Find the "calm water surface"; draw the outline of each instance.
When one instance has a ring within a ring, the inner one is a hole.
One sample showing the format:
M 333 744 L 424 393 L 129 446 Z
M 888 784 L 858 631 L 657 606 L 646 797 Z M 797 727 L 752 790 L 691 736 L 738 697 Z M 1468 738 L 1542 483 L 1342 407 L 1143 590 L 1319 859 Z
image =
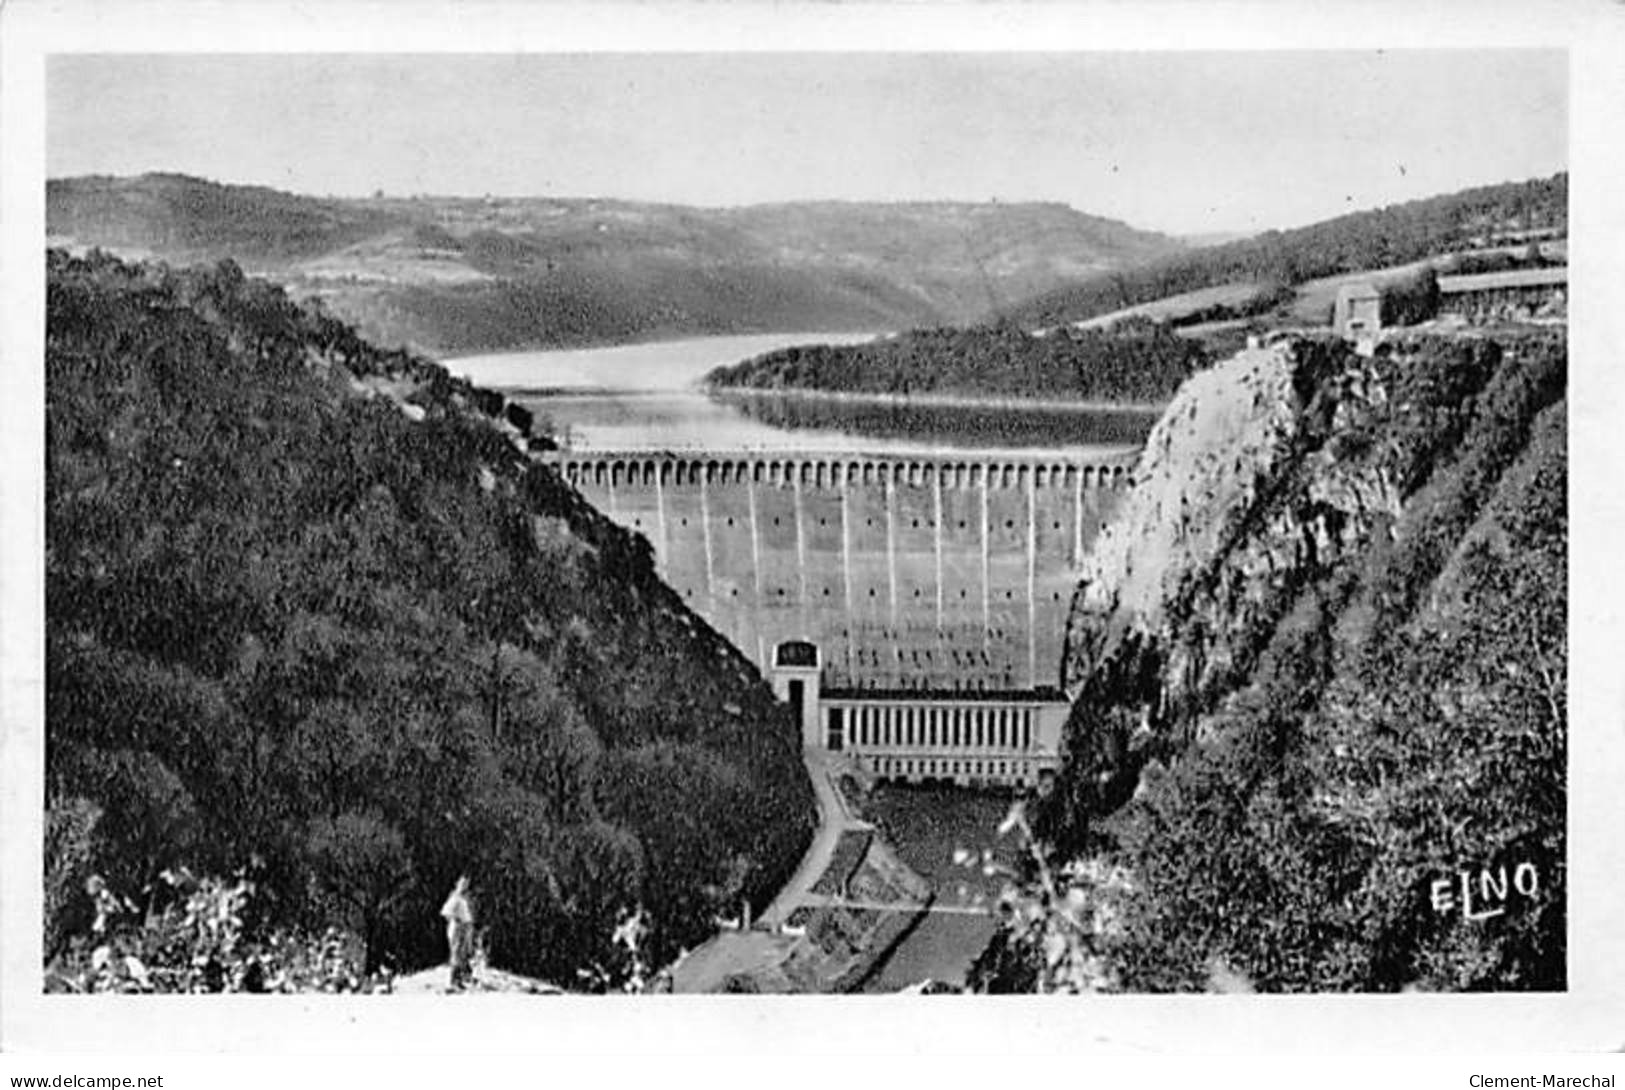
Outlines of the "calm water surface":
M 870 333 L 777 333 L 747 335 L 717 336 L 586 349 L 563 349 L 463 357 L 442 361 L 449 370 L 490 388 L 509 389 L 588 391 L 670 391 L 694 389 L 706 373 L 718 366 L 736 363 L 776 349 L 798 345 L 859 343 L 876 337 Z
M 773 334 L 706 338 L 596 349 L 514 353 L 446 360 L 447 368 L 482 385 L 503 390 L 536 414 L 538 427 L 552 432 L 571 448 L 610 450 L 777 449 L 851 451 L 857 442 L 866 451 L 978 448 L 987 450 L 1064 449 L 1081 454 L 1112 453 L 1140 444 L 1157 415 L 1144 410 L 993 404 L 920 405 L 853 398 L 837 400 L 767 392 L 731 392 L 708 395 L 698 385 L 710 369 L 794 344 L 849 343 L 870 339 L 871 335 Z

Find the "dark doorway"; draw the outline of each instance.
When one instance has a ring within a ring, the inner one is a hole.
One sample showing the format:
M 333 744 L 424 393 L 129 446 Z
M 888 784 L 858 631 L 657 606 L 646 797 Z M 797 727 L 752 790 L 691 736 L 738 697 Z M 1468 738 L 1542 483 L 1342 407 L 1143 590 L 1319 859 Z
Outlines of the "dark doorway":
M 788 684 L 788 700 L 794 714 L 794 720 L 799 728 L 803 718 L 804 698 L 804 690 L 805 686 L 803 680 L 790 680 Z
M 840 752 L 844 747 L 844 725 L 843 708 L 830 708 L 827 735 L 827 748 L 833 752 Z

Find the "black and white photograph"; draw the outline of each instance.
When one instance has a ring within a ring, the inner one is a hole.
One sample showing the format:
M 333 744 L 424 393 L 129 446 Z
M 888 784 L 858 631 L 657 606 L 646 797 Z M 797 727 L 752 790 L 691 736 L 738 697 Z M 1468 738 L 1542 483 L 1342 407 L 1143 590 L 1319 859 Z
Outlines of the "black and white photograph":
M 1625 907 L 1570 850 L 1617 833 L 1618 806 L 1591 822 L 1570 773 L 1625 721 L 1569 720 L 1574 615 L 1610 615 L 1613 587 L 1570 588 L 1571 427 L 1606 404 L 1570 411 L 1570 300 L 1602 310 L 1579 261 L 1595 241 L 1570 232 L 1575 56 L 1567 42 L 1308 43 L 1095 47 L 1083 36 L 1011 45 L 694 36 L 671 48 L 548 48 L 545 36 L 482 49 L 232 46 L 40 48 L 40 163 L 29 198 L 37 347 L 5 364 L 32 373 L 34 435 L 31 522 L 36 630 L 8 633 L 8 744 L 26 735 L 29 827 L 8 825 L 7 937 L 27 930 L 29 984 L 8 954 L 6 990 L 50 1011 L 168 1019 L 171 1000 L 305 1004 L 477 1027 L 483 1004 L 544 1025 L 553 1010 L 704 1012 L 781 1018 L 780 996 L 889 996 L 907 1028 L 943 1005 L 962 1028 L 1016 996 L 1046 1019 L 1115 997 L 1189 997 L 1218 1010 L 1284 996 L 1359 996 L 1371 1018 L 1475 995 L 1558 1003 L 1594 988 L 1610 947 L 1580 941 Z M 1625 1046 L 1625 1013 L 1577 1021 L 1590 1048 Z M 1505 1007 L 1534 1034 L 1546 1007 Z

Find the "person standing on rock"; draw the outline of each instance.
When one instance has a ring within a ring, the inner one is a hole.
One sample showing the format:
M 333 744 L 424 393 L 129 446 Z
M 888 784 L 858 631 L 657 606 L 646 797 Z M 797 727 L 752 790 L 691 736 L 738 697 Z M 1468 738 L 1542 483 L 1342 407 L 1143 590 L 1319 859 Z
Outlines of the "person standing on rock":
M 469 895 L 469 880 L 466 874 L 459 877 L 441 911 L 447 923 L 447 931 L 451 985 L 454 990 L 461 990 L 471 979 L 474 947 L 474 921 L 472 904 Z

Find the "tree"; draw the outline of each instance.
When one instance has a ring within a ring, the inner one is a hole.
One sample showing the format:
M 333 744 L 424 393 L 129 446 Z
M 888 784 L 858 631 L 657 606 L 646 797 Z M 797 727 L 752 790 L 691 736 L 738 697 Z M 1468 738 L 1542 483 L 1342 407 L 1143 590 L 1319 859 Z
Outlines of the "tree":
M 321 885 L 357 917 L 366 952 L 364 971 L 369 974 L 381 968 L 383 951 L 380 942 L 384 924 L 413 881 L 413 868 L 402 834 L 375 814 L 347 813 L 334 819 L 320 818 L 312 822 L 307 845 L 309 857 Z

